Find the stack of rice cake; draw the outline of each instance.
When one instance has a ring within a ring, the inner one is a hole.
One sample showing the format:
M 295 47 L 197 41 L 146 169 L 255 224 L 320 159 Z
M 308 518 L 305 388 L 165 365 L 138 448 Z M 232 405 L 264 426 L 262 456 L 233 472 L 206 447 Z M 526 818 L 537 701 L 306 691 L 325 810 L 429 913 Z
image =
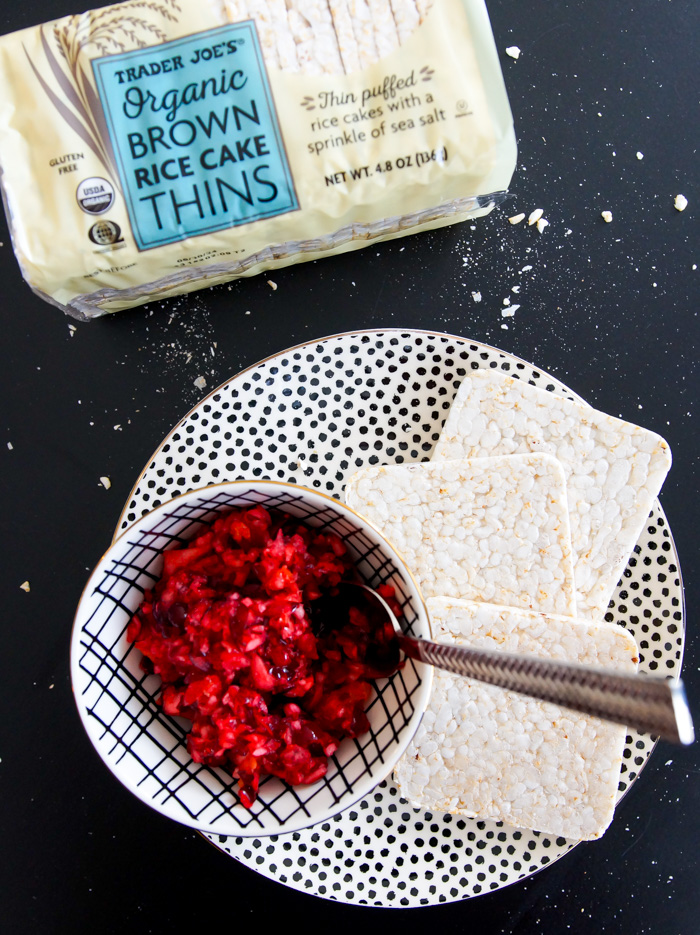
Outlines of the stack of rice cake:
M 475 372 L 461 383 L 431 462 L 368 468 L 351 477 L 346 488 L 346 502 L 373 522 L 402 553 L 425 595 L 436 640 L 488 647 L 633 672 L 638 658 L 634 640 L 626 631 L 603 622 L 605 610 L 671 465 L 668 444 L 656 434 L 490 369 Z M 414 805 L 508 823 L 581 841 L 601 836 L 612 819 L 626 728 L 437 670 L 430 703 L 414 741 L 395 771 L 403 795 Z
M 254 19 L 267 64 L 287 72 L 314 75 L 324 74 L 333 75 L 352 74 L 375 63 L 406 43 L 430 12 L 433 0 L 317 0 L 256 0 L 209 0 L 210 5 L 222 22 L 236 22 Z

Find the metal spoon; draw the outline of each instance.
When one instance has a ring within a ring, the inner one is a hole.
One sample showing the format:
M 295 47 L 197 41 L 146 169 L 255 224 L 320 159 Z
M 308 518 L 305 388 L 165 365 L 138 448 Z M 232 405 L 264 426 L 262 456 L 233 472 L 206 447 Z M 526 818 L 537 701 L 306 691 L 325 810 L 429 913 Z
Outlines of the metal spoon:
M 364 590 L 376 603 L 380 604 L 393 626 L 397 644 L 396 662 L 399 649 L 409 657 L 451 672 L 545 701 L 556 703 L 585 714 L 622 724 L 678 744 L 688 745 L 694 741 L 694 729 L 683 685 L 679 680 L 658 679 L 642 675 L 621 675 L 616 672 L 528 656 L 437 643 L 404 634 L 396 617 L 385 600 L 368 585 L 347 583 L 342 586 Z

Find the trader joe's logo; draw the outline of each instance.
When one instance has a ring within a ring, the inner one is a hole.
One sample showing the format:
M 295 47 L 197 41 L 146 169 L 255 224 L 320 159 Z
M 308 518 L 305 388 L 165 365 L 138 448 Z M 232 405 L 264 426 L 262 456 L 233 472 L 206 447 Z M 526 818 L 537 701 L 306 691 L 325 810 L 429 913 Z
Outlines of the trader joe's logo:
M 296 210 L 298 205 L 254 26 L 249 22 L 214 29 L 155 46 L 97 59 L 92 63 L 136 243 L 141 250 Z

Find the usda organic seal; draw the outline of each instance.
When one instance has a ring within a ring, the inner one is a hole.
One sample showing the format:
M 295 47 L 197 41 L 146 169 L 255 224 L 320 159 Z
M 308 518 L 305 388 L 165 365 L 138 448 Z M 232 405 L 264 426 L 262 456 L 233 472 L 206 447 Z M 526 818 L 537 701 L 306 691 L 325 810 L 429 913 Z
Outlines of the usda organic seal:
M 82 181 L 77 188 L 76 196 L 78 203 L 82 210 L 89 214 L 98 215 L 107 211 L 114 204 L 115 190 L 111 183 L 104 178 L 96 177 L 91 177 Z

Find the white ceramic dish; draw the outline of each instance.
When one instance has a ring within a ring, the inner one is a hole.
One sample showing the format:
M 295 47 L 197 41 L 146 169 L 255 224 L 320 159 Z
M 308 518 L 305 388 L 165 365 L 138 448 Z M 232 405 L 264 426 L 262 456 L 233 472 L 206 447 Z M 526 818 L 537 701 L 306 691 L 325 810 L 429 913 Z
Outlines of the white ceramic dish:
M 414 635 L 429 635 L 428 617 L 417 585 L 392 546 L 365 520 L 329 496 L 290 484 L 268 481 L 237 481 L 182 494 L 143 517 L 112 545 L 93 573 L 79 603 L 72 639 L 71 668 L 75 699 L 86 730 L 96 750 L 113 773 L 135 795 L 162 814 L 201 831 L 219 835 L 256 836 L 292 832 L 325 821 L 370 793 L 392 770 L 416 730 L 429 695 L 432 669 L 412 660 L 388 679 L 378 680 L 366 710 L 371 730 L 355 740 L 344 740 L 330 760 L 327 776 L 313 785 L 292 787 L 270 775 L 261 781 L 258 797 L 250 810 L 240 804 L 236 781 L 227 772 L 192 762 L 186 746 L 187 721 L 165 715 L 157 702 L 161 678 L 143 673 L 140 653 L 126 640 L 126 629 L 144 594 L 161 576 L 164 550 L 181 545 L 227 511 L 257 505 L 295 517 L 308 526 L 334 532 L 343 539 L 362 578 L 373 587 L 391 583 L 403 610 L 402 625 Z

